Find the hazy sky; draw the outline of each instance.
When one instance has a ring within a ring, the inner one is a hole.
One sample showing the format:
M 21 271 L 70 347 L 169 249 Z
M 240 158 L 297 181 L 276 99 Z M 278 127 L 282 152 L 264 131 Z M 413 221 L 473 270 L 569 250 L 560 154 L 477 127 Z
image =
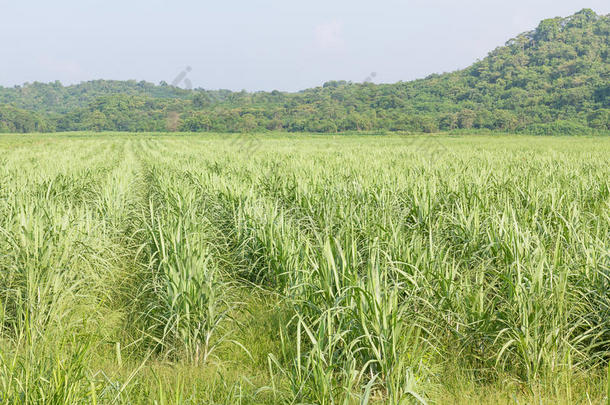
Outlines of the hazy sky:
M 534 28 L 541 19 L 569 15 L 585 7 L 591 8 L 599 14 L 610 14 L 610 0 L 462 0 L 458 1 L 442 0 L 303 0 L 198 1 L 126 0 L 58 0 L 52 1 L 0 0 L 0 85 L 9 86 L 26 82 L 59 80 L 66 84 L 95 79 L 131 79 L 171 83 L 180 72 L 188 66 L 193 69 L 186 75 L 194 87 L 258 90 L 298 90 L 319 85 L 328 80 L 337 79 L 362 81 L 373 72 L 377 72 L 374 82 L 393 82 L 424 77 L 431 73 L 449 71 L 465 67 L 517 34 Z

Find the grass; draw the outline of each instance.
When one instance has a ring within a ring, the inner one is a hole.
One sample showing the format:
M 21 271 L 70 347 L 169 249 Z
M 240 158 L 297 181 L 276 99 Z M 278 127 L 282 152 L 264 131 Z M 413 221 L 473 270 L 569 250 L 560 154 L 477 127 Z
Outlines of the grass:
M 610 139 L 602 137 L 452 136 L 185 135 L 78 134 L 1 136 L 0 144 L 0 403 L 184 404 L 227 403 L 403 404 L 408 403 L 601 403 L 608 401 L 610 340 Z

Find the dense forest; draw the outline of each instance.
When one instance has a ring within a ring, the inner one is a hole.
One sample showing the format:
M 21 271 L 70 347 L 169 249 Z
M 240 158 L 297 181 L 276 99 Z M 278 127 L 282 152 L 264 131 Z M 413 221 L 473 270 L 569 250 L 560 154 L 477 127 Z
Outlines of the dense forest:
M 158 85 L 145 82 L 99 80 L 68 86 L 58 83 L 31 83 L 11 88 L 0 87 L 0 132 L 44 132 L 86 130 L 101 131 L 195 131 L 240 132 L 276 130 L 322 132 L 353 131 L 399 131 L 432 132 L 443 130 L 492 130 L 546 134 L 596 133 L 610 130 L 610 65 L 609 61 L 610 15 L 600 16 L 587 8 L 567 18 L 553 18 L 542 21 L 535 30 L 520 34 L 469 67 L 455 72 L 431 75 L 425 79 L 391 84 L 355 83 L 343 81 L 329 81 L 322 86 L 295 93 L 279 92 L 232 92 L 228 90 L 182 89 L 163 82 Z

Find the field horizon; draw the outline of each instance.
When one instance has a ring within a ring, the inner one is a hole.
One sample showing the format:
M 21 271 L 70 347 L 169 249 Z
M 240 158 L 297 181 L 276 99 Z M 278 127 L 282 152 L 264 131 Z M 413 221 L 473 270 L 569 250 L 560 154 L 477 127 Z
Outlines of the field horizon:
M 3 3 L 3 48 L 0 81 L 0 404 L 23 405 L 214 405 L 603 404 L 610 405 L 610 4 L 607 0 L 533 2 L 281 2 L 86 2 L 64 0 L 32 6 L 20 1 Z

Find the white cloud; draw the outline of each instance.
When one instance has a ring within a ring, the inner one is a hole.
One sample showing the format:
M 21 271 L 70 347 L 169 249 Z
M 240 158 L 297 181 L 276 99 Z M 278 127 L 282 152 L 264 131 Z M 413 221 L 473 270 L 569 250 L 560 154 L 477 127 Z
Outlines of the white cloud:
M 317 45 L 324 50 L 341 50 L 345 47 L 345 42 L 342 36 L 342 22 L 336 20 L 321 24 L 315 27 L 315 36 Z

